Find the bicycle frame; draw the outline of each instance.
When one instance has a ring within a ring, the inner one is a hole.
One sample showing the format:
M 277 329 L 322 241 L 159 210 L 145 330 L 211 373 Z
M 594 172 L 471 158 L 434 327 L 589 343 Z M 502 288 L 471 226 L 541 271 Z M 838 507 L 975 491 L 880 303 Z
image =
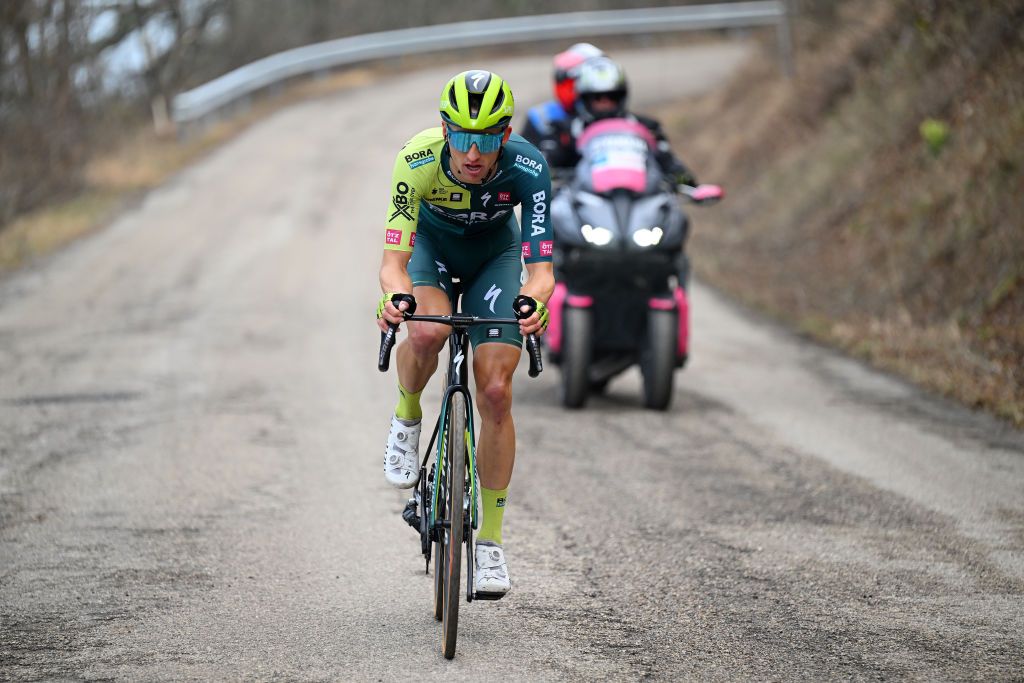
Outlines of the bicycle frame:
M 447 659 L 454 657 L 457 628 L 460 554 L 462 544 L 466 549 L 466 600 L 500 598 L 502 594 L 475 593 L 474 586 L 473 530 L 479 527 L 477 510 L 479 498 L 472 397 L 468 385 L 470 344 L 468 329 L 474 325 L 519 324 L 519 318 L 480 318 L 459 313 L 457 307 L 461 292 L 458 287 L 453 295 L 453 315 L 415 315 L 415 300 L 411 297 L 403 299 L 410 305 L 403 315 L 406 321 L 445 324 L 452 327 L 448 343 L 449 354 L 442 408 L 421 463 L 417 496 L 410 500 L 402 516 L 411 526 L 418 527 L 428 575 L 432 550 L 436 553 L 434 618 L 442 622 L 442 652 Z M 390 325 L 388 331 L 382 334 L 378 365 L 381 371 L 387 371 L 398 325 Z M 532 377 L 543 369 L 536 335 L 530 334 L 525 338 Z M 525 318 L 533 313 L 532 299 L 520 296 L 515 300 L 514 311 Z M 449 442 L 464 453 L 446 453 Z M 432 454 L 436 456 L 428 474 L 427 465 Z M 444 488 L 450 480 L 451 490 Z M 453 409 L 466 414 L 452 413 Z M 449 432 L 453 424 L 456 431 Z
M 473 600 L 473 584 L 472 532 L 479 528 L 477 499 L 480 494 L 477 487 L 474 411 L 472 397 L 468 386 L 469 339 L 468 327 L 453 321 L 448 343 L 449 359 L 446 376 L 446 386 L 442 402 L 442 408 L 421 464 L 421 477 L 427 474 L 426 468 L 437 439 L 437 447 L 434 465 L 427 479 L 430 496 L 429 517 L 426 530 L 432 542 L 440 542 L 440 536 L 449 519 L 437 520 L 436 511 L 440 509 L 439 500 L 441 496 L 446 461 L 445 446 L 448 441 L 444 431 L 449 423 L 448 414 L 452 406 L 452 396 L 458 392 L 464 397 L 466 409 L 466 471 L 468 515 L 464 517 L 463 542 L 466 546 L 467 578 L 467 603 Z M 425 544 L 424 553 L 429 571 L 430 544 Z

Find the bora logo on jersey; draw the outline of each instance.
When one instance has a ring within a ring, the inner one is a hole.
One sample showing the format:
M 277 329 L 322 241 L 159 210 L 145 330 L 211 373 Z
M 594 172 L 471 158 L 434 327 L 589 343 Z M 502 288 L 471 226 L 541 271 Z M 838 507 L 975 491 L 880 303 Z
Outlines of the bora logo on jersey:
M 434 162 L 435 158 L 431 149 L 422 150 L 405 155 L 404 158 L 410 169 L 414 169 L 426 164 Z

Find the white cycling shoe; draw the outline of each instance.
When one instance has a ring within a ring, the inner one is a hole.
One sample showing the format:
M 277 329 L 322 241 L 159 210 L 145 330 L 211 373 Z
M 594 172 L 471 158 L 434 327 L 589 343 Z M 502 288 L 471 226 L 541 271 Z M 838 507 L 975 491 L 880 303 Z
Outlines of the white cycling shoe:
M 501 596 L 510 591 L 511 583 L 502 546 L 488 541 L 476 543 L 475 550 L 475 592 Z
M 418 449 L 421 425 L 421 420 L 409 421 L 393 416 L 384 457 L 384 471 L 386 480 L 393 486 L 400 489 L 412 488 L 418 483 L 420 468 Z

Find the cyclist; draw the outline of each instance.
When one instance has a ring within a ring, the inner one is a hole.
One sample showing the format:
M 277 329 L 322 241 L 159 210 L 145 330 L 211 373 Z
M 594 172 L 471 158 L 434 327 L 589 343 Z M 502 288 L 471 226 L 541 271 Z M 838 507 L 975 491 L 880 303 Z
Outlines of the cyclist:
M 557 167 L 567 167 L 573 165 L 573 155 L 570 154 L 567 160 L 561 156 L 566 149 L 572 150 L 569 125 L 575 113 L 575 105 L 576 99 L 575 84 L 580 65 L 587 60 L 604 54 L 600 49 L 589 43 L 577 43 L 554 57 L 554 78 L 553 83 L 555 98 L 529 109 L 522 136 L 539 148 L 551 165 Z
M 606 57 L 597 57 L 580 64 L 576 87 L 575 117 L 570 124 L 571 142 L 559 150 L 559 157 L 574 166 L 580 159 L 575 143 L 586 127 L 595 121 L 608 118 L 624 118 L 636 121 L 648 128 L 656 140 L 657 146 L 654 152 L 654 157 L 663 173 L 675 182 L 694 186 L 698 184 L 695 175 L 673 152 L 659 122 L 655 119 L 630 112 L 627 107 L 628 88 L 625 73 L 621 66 Z
M 511 411 L 511 381 L 521 354 L 522 335 L 543 332 L 548 316 L 545 304 L 555 287 L 551 259 L 553 240 L 549 211 L 551 189 L 546 164 L 537 149 L 510 129 L 515 100 L 504 79 L 486 70 L 470 70 L 452 77 L 444 87 L 440 100 L 441 127 L 424 130 L 412 138 L 397 155 L 393 172 L 380 276 L 383 296 L 377 310 L 379 328 L 401 322 L 408 303 L 393 304 L 393 293 L 412 293 L 420 315 L 446 315 L 452 313 L 452 277 L 459 277 L 463 286 L 462 306 L 464 313 L 482 317 L 508 317 L 517 294 L 533 297 L 538 310 L 515 325 L 475 326 L 470 331 L 478 409 L 482 419 L 477 458 L 482 497 L 482 521 L 477 535 L 475 585 L 477 592 L 504 594 L 511 586 L 502 544 L 502 520 L 515 457 L 515 434 Z M 385 450 L 385 480 L 399 488 L 415 487 L 419 475 L 420 395 L 436 367 L 449 330 L 438 324 L 408 322 L 408 336 L 396 349 L 399 396 Z M 524 227 L 521 231 L 512 209 L 521 203 Z M 521 280 L 524 261 L 527 277 Z

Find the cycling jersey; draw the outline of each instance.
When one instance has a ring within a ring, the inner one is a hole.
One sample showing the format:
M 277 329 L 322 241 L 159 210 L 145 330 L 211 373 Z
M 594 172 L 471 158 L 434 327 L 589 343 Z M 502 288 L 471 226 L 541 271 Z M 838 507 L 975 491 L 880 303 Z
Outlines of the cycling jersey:
M 500 229 L 507 225 L 516 205 L 522 204 L 523 225 L 521 240 L 522 257 L 526 264 L 552 261 L 553 237 L 549 208 L 551 190 L 547 164 L 537 149 L 518 134 L 513 134 L 499 153 L 496 172 L 483 184 L 466 184 L 457 179 L 450 167 L 450 157 L 441 128 L 437 127 L 423 131 L 411 139 L 397 155 L 392 178 L 392 194 L 386 221 L 384 249 L 413 251 L 418 223 L 430 228 L 433 234 L 447 234 L 459 238 L 472 237 Z

